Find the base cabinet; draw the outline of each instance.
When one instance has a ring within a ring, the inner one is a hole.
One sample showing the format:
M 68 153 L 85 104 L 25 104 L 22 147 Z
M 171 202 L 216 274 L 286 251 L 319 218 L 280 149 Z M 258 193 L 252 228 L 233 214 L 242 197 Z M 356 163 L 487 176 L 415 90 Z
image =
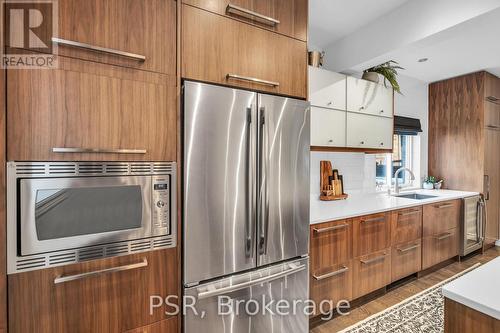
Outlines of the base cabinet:
M 36 332 L 41 333 L 53 333 L 124 332 L 156 323 L 169 318 L 165 313 L 165 307 L 159 307 L 150 312 L 150 295 L 165 297 L 178 294 L 177 249 L 167 249 L 86 262 L 65 266 L 9 275 L 8 280 L 9 300 L 8 298 L 9 332 L 14 333 Z M 148 266 L 83 278 L 55 284 L 55 279 L 62 276 L 69 276 L 133 264 L 146 262 Z M 139 332 L 156 332 L 160 331 L 150 328 Z M 164 323 L 169 329 L 174 326 L 172 322 Z
M 422 268 L 422 254 L 421 241 L 419 238 L 418 240 L 398 245 L 392 247 L 392 265 L 391 274 L 392 282 L 396 281 L 403 278 L 420 271 Z
M 458 229 L 451 229 L 444 232 L 423 238 L 422 265 L 422 269 L 426 269 L 456 256 L 459 254 L 459 233 Z
M 370 255 L 360 257 L 354 260 L 353 267 L 354 272 L 353 275 L 353 297 L 357 298 L 384 287 L 391 283 L 391 250 L 389 248 L 382 251 L 374 253 Z

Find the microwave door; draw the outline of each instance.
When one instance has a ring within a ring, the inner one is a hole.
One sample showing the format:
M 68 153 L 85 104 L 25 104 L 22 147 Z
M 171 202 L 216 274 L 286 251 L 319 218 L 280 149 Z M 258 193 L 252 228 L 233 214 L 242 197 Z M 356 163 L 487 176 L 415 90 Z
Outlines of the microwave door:
M 20 179 L 20 223 L 21 255 L 28 255 L 66 249 L 89 246 L 150 236 L 151 232 L 151 176 L 128 176 L 126 177 L 100 177 L 24 179 Z
M 254 189 L 255 177 L 255 122 L 256 94 L 251 92 L 185 81 L 184 86 L 184 162 L 184 243 L 184 283 L 189 284 L 237 272 L 255 267 L 254 207 L 255 203 Z
M 258 210 L 258 265 L 264 265 L 308 254 L 309 226 L 309 152 L 310 148 L 309 109 L 309 104 L 305 101 L 260 94 L 258 103 L 259 117 L 259 146 L 258 157 L 259 161 Z

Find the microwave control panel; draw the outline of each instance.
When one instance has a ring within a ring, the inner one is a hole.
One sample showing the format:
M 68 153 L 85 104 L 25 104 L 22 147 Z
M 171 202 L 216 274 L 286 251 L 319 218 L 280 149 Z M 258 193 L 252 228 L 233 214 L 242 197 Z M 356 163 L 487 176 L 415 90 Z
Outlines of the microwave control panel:
M 166 233 L 169 234 L 170 220 L 170 180 L 169 176 L 153 176 L 152 201 L 153 222 L 154 228 L 166 228 Z

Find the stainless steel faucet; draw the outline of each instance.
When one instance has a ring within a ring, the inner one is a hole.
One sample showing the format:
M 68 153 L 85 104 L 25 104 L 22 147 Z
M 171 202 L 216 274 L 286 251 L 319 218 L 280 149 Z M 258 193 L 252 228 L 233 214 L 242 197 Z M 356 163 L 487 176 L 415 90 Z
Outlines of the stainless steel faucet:
M 409 169 L 405 167 L 401 167 L 395 172 L 394 177 L 395 178 L 394 191 L 395 195 L 397 195 L 400 193 L 400 189 L 398 179 L 399 173 L 401 173 L 403 171 L 408 171 L 410 175 L 412 181 L 415 180 L 415 177 L 412 171 Z

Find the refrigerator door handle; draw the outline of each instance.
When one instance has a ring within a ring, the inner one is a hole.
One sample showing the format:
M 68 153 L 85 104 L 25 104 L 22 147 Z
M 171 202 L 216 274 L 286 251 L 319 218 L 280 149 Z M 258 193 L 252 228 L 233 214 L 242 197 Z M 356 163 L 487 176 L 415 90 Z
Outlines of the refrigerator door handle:
M 252 229 L 251 225 L 253 217 L 254 201 L 253 189 L 252 164 L 253 166 L 252 149 L 252 107 L 248 107 L 246 110 L 247 114 L 246 143 L 246 158 L 247 162 L 246 169 L 246 182 L 247 190 L 246 192 L 248 196 L 247 205 L 247 213 L 245 229 L 246 234 L 245 239 L 245 253 L 247 258 L 252 257 L 252 245 L 253 241 L 252 234 Z
M 258 147 L 259 171 L 259 186 L 258 213 L 258 226 L 259 230 L 258 251 L 259 255 L 262 255 L 266 253 L 267 243 L 267 229 L 269 209 L 267 181 L 267 157 L 264 151 L 267 145 L 265 142 L 266 138 L 265 131 L 265 108 L 261 106 L 259 116 L 259 143 Z
M 306 265 L 297 265 L 297 263 L 293 263 L 289 265 L 287 270 L 253 280 L 230 286 L 224 287 L 218 289 L 213 285 L 203 287 L 198 289 L 198 300 L 205 299 L 236 291 L 247 288 L 252 286 L 266 283 L 288 276 L 304 270 L 306 269 Z

